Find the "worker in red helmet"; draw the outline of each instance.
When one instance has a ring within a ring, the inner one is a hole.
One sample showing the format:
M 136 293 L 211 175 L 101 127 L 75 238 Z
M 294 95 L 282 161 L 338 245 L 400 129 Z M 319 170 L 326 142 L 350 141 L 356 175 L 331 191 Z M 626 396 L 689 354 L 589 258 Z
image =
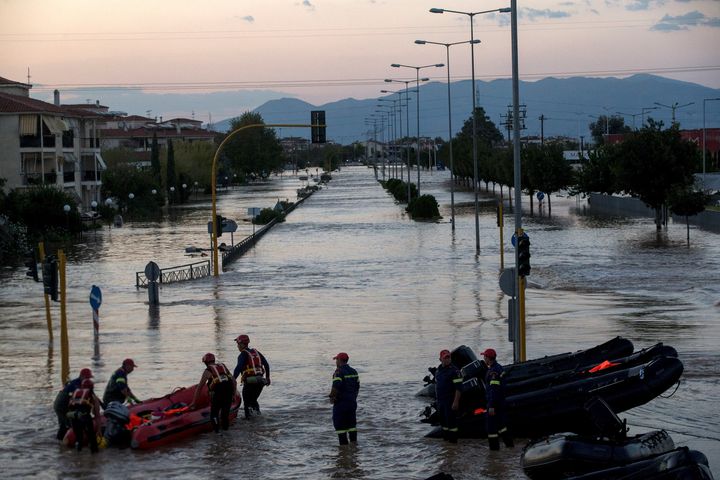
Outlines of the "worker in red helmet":
M 496 360 L 497 355 L 494 349 L 488 348 L 482 353 L 484 361 L 488 368 L 485 379 L 485 384 L 487 404 L 486 426 L 490 450 L 499 450 L 499 439 L 502 438 L 504 443 L 507 447 L 513 447 L 514 443 L 507 426 L 505 399 L 503 384 L 503 368 Z
M 88 379 L 94 376 L 89 368 L 82 368 L 78 377 L 67 382 L 57 394 L 53 404 L 53 408 L 57 416 L 59 427 L 56 436 L 57 440 L 62 440 L 70 427 L 70 423 L 67 417 L 68 408 L 70 400 L 74 391 L 78 389 L 84 379 Z
M 109 380 L 102 399 L 104 406 L 113 401 L 123 403 L 127 401 L 129 403 L 139 403 L 138 399 L 131 390 L 128 383 L 127 376 L 134 371 L 137 365 L 130 357 L 123 361 L 121 368 L 115 371 Z
M 94 383 L 89 377 L 82 380 L 80 387 L 74 391 L 69 403 L 67 415 L 71 422 L 72 428 L 75 435 L 76 442 L 75 446 L 77 451 L 81 451 L 86 437 L 92 453 L 98 452 L 98 436 L 100 432 L 100 427 L 99 423 L 100 415 L 100 401 L 94 393 Z
M 358 372 L 353 368 L 348 365 L 349 356 L 346 352 L 340 352 L 333 358 L 336 362 L 336 369 L 333 375 L 331 392 L 329 393 L 330 400 L 333 404 L 333 423 L 340 445 L 348 445 L 348 436 L 351 443 L 355 444 L 357 441 L 357 424 L 356 420 L 357 400 L 360 385 Z
M 435 373 L 436 389 L 436 400 L 437 410 L 440 416 L 440 422 L 444 440 L 453 443 L 457 443 L 459 431 L 457 416 L 460 405 L 461 393 L 460 387 L 463 380 L 460 370 L 452 363 L 451 356 L 451 352 L 445 348 L 439 352 L 439 359 L 441 363 L 438 367 Z
M 240 352 L 237 360 L 237 364 L 234 370 L 233 375 L 235 379 L 240 378 L 243 385 L 242 392 L 242 399 L 244 406 L 245 418 L 249 420 L 251 413 L 260 415 L 260 410 L 258 399 L 265 385 L 271 385 L 269 364 L 264 356 L 258 350 L 249 347 L 250 340 L 248 335 L 242 334 L 234 339 Z
M 196 388 L 192 402 L 189 407 L 191 410 L 196 408 L 199 396 L 202 389 L 207 385 L 210 401 L 210 416 L 214 431 L 219 434 L 221 426 L 223 430 L 228 430 L 229 424 L 229 417 L 232 401 L 236 391 L 236 381 L 225 364 L 216 361 L 215 355 L 211 353 L 207 353 L 201 358 L 206 367 Z

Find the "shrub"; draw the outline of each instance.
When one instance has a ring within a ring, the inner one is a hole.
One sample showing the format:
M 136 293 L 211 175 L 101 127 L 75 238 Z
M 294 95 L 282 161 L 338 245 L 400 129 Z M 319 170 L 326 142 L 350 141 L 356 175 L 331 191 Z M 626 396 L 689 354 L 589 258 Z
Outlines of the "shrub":
M 275 219 L 279 222 L 284 221 L 285 216 L 283 212 L 277 211 L 272 208 L 263 208 L 257 216 L 253 218 L 253 224 L 264 225 Z
M 426 194 L 412 200 L 406 209 L 413 219 L 436 219 L 441 218 L 439 212 L 439 206 L 434 196 Z

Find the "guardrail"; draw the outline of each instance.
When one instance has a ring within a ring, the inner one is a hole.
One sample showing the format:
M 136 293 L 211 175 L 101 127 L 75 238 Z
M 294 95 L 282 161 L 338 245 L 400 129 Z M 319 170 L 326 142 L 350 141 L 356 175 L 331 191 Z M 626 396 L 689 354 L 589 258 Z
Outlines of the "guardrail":
M 204 260 L 204 261 L 161 269 L 160 272 L 159 283 L 164 284 L 181 282 L 211 276 L 211 267 L 210 260 Z M 149 282 L 144 272 L 136 272 L 136 288 L 147 288 Z
M 205 277 L 212 275 L 211 270 L 211 263 L 209 259 L 204 261 L 161 269 L 158 283 L 163 284 L 174 283 L 192 280 Z M 221 265 L 223 269 L 228 265 L 239 258 L 258 242 L 260 238 L 278 223 L 277 219 L 273 219 L 254 233 L 233 246 L 222 252 Z M 314 193 L 315 189 L 311 189 L 300 196 L 297 201 L 284 210 L 285 215 L 290 213 Z M 136 288 L 147 288 L 149 282 L 144 272 L 136 272 Z

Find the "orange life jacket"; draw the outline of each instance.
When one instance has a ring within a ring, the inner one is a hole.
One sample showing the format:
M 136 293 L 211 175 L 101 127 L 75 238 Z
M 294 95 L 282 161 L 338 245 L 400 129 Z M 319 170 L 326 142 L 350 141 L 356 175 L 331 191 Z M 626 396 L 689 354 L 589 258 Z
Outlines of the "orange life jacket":
M 265 374 L 265 373 L 261 358 L 259 354 L 255 349 L 248 348 L 245 350 L 248 354 L 248 360 L 245 366 L 243 373 L 243 379 L 247 377 L 256 376 L 261 376 Z
M 607 360 L 606 360 L 592 368 L 587 372 L 592 373 L 593 373 L 615 366 L 619 365 L 619 363 L 613 363 Z
M 231 373 L 225 365 L 221 363 L 207 365 L 207 368 L 211 375 L 211 377 L 208 381 L 208 387 L 210 391 L 214 390 L 216 385 L 222 382 L 230 381 L 231 377 Z
M 93 393 L 92 389 L 86 388 L 77 388 L 73 393 L 69 403 L 69 408 L 76 410 L 86 406 L 92 409 L 94 403 L 93 400 Z

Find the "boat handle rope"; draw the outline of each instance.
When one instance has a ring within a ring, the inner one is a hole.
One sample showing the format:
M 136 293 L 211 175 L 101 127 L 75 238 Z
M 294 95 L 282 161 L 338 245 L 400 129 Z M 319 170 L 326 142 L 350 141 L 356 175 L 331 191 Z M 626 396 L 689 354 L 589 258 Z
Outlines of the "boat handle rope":
M 680 380 L 678 380 L 675 388 L 672 393 L 667 396 L 659 395 L 657 395 L 661 398 L 669 398 L 673 396 L 677 391 L 680 385 Z

